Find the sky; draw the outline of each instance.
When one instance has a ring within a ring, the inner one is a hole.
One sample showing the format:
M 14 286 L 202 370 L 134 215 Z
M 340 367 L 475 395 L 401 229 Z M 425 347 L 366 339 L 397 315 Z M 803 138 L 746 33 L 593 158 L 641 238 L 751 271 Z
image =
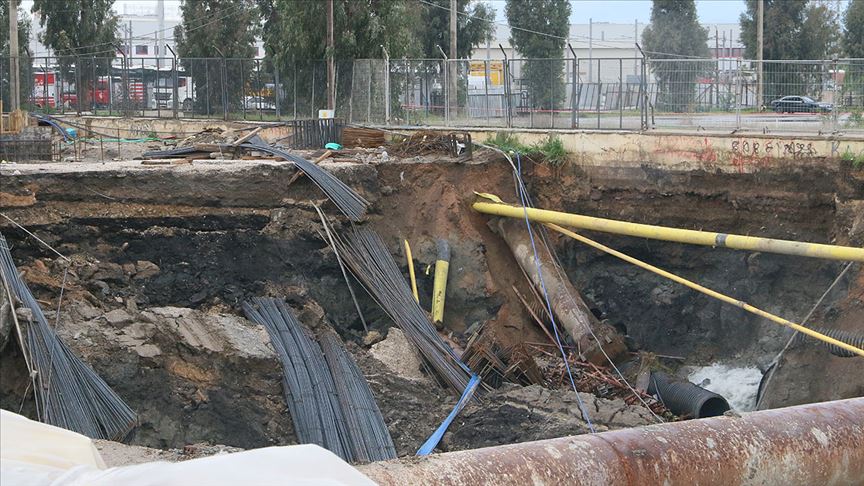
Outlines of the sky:
M 596 22 L 630 23 L 637 19 L 640 23 L 647 23 L 650 18 L 651 0 L 571 0 L 572 8 L 571 23 L 587 23 L 590 17 Z M 696 0 L 700 21 L 706 23 L 730 23 L 737 22 L 739 16 L 745 9 L 744 0 Z M 118 13 L 123 13 L 124 9 L 129 13 L 143 13 L 153 9 L 154 0 L 117 0 L 114 7 Z M 484 0 L 495 8 L 499 21 L 506 21 L 504 13 L 505 0 Z M 179 0 L 165 0 L 166 16 L 171 17 L 179 14 Z M 32 5 L 32 0 L 22 0 L 21 5 L 28 10 Z
M 647 23 L 650 19 L 652 1 L 648 0 L 571 0 L 571 23 L 588 23 L 590 18 L 595 22 L 630 23 L 637 19 L 640 23 Z M 700 22 L 707 23 L 733 23 L 738 22 L 740 14 L 744 12 L 746 8 L 744 0 L 696 0 L 697 10 Z M 504 14 L 505 0 L 487 0 L 496 10 L 498 20 L 507 20 Z
M 588 23 L 589 18 L 596 22 L 630 23 L 637 19 L 640 23 L 646 23 L 650 20 L 651 0 L 571 0 L 571 23 Z M 695 0 L 700 23 L 736 23 L 746 8 L 744 0 Z M 144 13 L 152 10 L 156 0 L 116 0 L 114 9 L 119 13 L 126 11 L 130 13 Z M 507 22 L 504 12 L 505 0 L 481 0 L 489 3 L 495 8 L 498 21 Z M 165 0 L 166 16 L 171 17 L 179 16 L 180 0 Z M 32 0 L 22 0 L 22 6 L 28 10 L 32 5 Z M 848 0 L 840 0 L 844 8 Z

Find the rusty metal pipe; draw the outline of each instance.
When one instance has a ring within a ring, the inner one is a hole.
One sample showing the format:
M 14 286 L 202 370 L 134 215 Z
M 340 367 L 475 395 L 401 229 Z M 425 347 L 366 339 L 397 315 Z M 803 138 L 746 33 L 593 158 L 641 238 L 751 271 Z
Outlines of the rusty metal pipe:
M 540 441 L 440 454 L 426 457 L 375 463 L 359 467 L 361 471 L 380 485 L 527 485 L 536 484 L 601 485 L 786 485 L 790 484 L 841 485 L 860 485 L 864 480 L 864 397 L 743 414 L 739 417 L 717 417 Z

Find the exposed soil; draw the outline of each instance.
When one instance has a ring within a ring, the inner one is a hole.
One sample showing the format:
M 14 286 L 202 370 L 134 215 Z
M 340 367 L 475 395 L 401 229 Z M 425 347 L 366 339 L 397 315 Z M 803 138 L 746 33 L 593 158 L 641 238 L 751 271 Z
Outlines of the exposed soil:
M 30 167 L 3 168 L 2 210 L 72 260 L 67 264 L 3 219 L 0 224 L 24 276 L 51 316 L 67 271 L 59 333 L 142 417 L 132 443 L 164 449 L 202 442 L 247 448 L 296 442 L 282 396 L 280 368 L 265 333 L 241 317 L 241 302 L 258 295 L 288 296 L 306 320 L 321 318 L 301 313 L 307 302 L 321 307 L 326 320 L 349 344 L 372 388 L 400 455 L 412 455 L 452 408 L 457 398 L 430 378 L 394 371 L 368 355 L 367 337 L 311 202 L 320 203 L 340 231 L 345 223 L 306 177 L 288 185 L 296 170 L 289 163 L 244 161 L 155 168 L 129 163 L 65 166 L 49 172 Z M 417 271 L 421 307 L 429 308 L 437 237 L 449 240 L 452 255 L 443 333 L 460 349 L 480 325 L 501 346 L 546 340 L 512 290 L 531 295 L 506 243 L 488 228 L 488 218 L 469 209 L 476 190 L 515 200 L 511 169 L 500 157 L 480 150 L 469 164 L 434 156 L 384 161 L 373 157 L 361 163 L 322 163 L 373 203 L 367 223 L 379 232 L 407 276 L 402 240 L 410 241 Z M 849 183 L 847 168 L 838 162 L 798 171 L 769 169 L 753 174 L 725 174 L 652 167 L 606 168 L 571 164 L 553 171 L 545 165 L 527 164 L 525 178 L 537 206 L 632 221 L 821 242 L 864 244 L 864 186 Z M 650 352 L 681 357 L 681 364 L 706 364 L 717 361 L 766 366 L 790 335 L 788 331 L 571 241 L 550 236 L 565 270 L 595 314 L 629 335 L 635 345 Z M 839 272 L 841 263 L 680 245 L 586 233 L 604 244 L 793 320 L 803 318 Z M 572 391 L 534 386 L 494 389 L 464 410 L 442 442 L 441 449 L 456 450 L 586 432 Z M 792 349 L 776 385 L 791 390 L 772 399 L 776 406 L 864 394 L 864 379 L 850 359 L 830 357 L 825 349 L 802 346 Z M 846 329 L 861 329 L 863 272 L 853 267 L 848 281 L 829 296 L 809 323 Z M 582 394 L 600 430 L 652 423 L 644 408 Z M 0 353 L 0 406 L 18 410 L 27 380 L 14 345 Z M 371 330 L 385 336 L 392 323 L 354 281 L 361 309 Z M 23 412 L 33 415 L 27 400 Z

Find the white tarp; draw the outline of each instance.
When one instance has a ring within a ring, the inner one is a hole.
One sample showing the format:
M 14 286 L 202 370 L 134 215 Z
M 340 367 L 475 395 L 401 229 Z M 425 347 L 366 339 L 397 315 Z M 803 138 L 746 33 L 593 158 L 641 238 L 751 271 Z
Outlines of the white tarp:
M 0 482 L 1 486 L 83 485 L 102 486 L 122 484 L 132 486 L 169 485 L 187 486 L 191 484 L 226 485 L 246 484 L 265 485 L 291 485 L 357 486 L 375 485 L 372 481 L 334 454 L 316 445 L 272 447 L 214 456 L 175 463 L 157 462 L 122 467 L 106 468 L 98 452 L 90 439 L 80 434 L 34 421 L 5 410 L 0 410 Z

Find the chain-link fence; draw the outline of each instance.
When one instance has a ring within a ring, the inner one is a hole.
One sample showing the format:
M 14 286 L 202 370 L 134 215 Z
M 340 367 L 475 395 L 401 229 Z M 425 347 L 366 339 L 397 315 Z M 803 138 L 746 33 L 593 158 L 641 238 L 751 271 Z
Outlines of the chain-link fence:
M 419 125 L 643 130 L 648 129 L 745 129 L 808 132 L 864 131 L 864 59 L 808 61 L 763 61 L 760 93 L 756 61 L 733 59 L 558 58 L 550 59 L 449 60 L 441 59 L 361 59 L 336 61 L 336 116 L 351 123 L 409 126 Z M 324 60 L 295 61 L 277 70 L 265 59 L 185 58 L 39 58 L 20 66 L 21 105 L 32 111 L 154 117 L 208 118 L 269 121 L 316 118 L 319 110 L 327 108 L 327 72 Z M 0 59 L 0 95 L 9 106 L 9 59 Z

